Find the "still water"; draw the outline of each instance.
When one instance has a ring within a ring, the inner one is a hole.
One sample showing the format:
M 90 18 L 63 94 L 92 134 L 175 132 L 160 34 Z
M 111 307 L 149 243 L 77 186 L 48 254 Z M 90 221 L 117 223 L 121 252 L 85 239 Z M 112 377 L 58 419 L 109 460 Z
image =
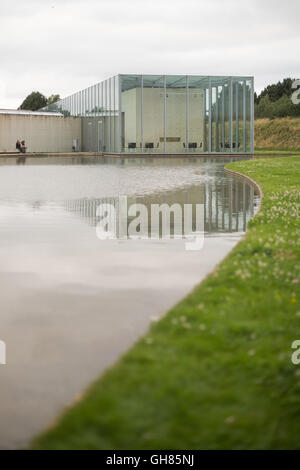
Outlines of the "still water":
M 245 232 L 247 223 L 259 205 L 258 197 L 250 185 L 224 173 L 224 165 L 233 159 L 227 158 L 120 158 L 100 159 L 69 157 L 33 158 L 22 157 L 0 159 L 0 272 L 1 289 L 0 338 L 7 344 L 7 365 L 0 368 L 0 448 L 13 448 L 24 446 L 33 435 L 41 430 L 93 380 L 108 367 L 144 333 L 153 319 L 161 315 L 200 282 L 233 247 Z M 204 219 L 205 239 L 202 251 L 191 252 L 185 251 L 183 240 L 99 240 L 96 235 L 96 207 L 105 200 L 115 204 L 120 195 L 127 196 L 129 202 L 140 202 L 148 206 L 155 203 L 180 204 L 194 203 L 204 204 Z

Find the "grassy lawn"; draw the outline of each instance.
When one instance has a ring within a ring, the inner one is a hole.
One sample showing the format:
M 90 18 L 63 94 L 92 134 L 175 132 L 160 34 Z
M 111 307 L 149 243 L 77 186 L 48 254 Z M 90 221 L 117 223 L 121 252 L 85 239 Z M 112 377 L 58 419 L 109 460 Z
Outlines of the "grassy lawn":
M 254 154 L 258 156 L 269 155 L 274 155 L 285 156 L 285 155 L 289 156 L 296 155 L 300 155 L 300 151 L 284 150 L 265 149 L 257 149 L 256 147 Z
M 277 149 L 275 150 L 300 151 L 300 117 L 284 117 L 286 118 L 264 119 L 256 119 L 254 123 L 255 129 L 255 147 L 264 150 Z
M 52 429 L 36 438 L 31 447 L 42 449 L 154 449 L 158 448 L 185 449 L 300 449 L 300 366 L 291 364 L 292 342 L 300 337 L 300 292 L 299 288 L 300 268 L 299 206 L 300 200 L 300 156 L 230 163 L 227 167 L 248 175 L 259 183 L 264 193 L 261 210 L 250 223 L 247 235 L 209 277 L 158 322 L 153 323 L 148 333 L 111 369 L 88 389 L 81 401 L 69 408 Z

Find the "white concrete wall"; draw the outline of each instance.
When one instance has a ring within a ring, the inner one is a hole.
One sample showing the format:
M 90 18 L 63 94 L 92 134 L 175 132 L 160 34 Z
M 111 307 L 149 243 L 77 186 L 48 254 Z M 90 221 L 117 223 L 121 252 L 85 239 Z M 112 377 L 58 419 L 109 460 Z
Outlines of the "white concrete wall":
M 81 118 L 53 116 L 6 114 L 0 114 L 0 152 L 11 152 L 16 151 L 15 145 L 18 138 L 26 141 L 27 152 L 72 152 L 73 139 L 78 139 L 78 150 L 81 150 Z

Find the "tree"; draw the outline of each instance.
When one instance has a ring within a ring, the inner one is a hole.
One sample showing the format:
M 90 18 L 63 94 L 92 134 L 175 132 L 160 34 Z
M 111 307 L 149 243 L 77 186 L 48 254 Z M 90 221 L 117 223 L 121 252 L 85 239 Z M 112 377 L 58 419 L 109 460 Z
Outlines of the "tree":
M 270 100 L 274 102 L 278 100 L 283 96 L 291 96 L 292 92 L 293 92 L 292 88 L 292 84 L 294 80 L 290 78 L 285 78 L 281 83 L 280 81 L 276 84 L 269 85 L 257 96 L 256 94 L 256 98 L 255 101 L 258 105 L 260 101 L 264 96 L 269 96 Z
M 291 97 L 284 94 L 279 99 L 272 102 L 268 94 L 261 98 L 259 104 L 255 103 L 255 118 L 268 118 L 270 119 L 286 117 L 296 117 L 300 116 L 300 105 L 296 105 L 291 102 Z
M 58 94 L 53 94 L 49 96 L 47 100 L 47 105 L 51 105 L 55 103 L 60 100 L 60 95 Z
M 290 78 L 286 78 L 281 82 L 279 81 L 278 83 L 269 85 L 258 95 L 254 93 L 255 113 L 255 118 L 267 118 L 271 119 L 283 117 L 296 117 L 300 116 L 300 104 L 293 104 L 291 98 L 294 90 L 292 87 L 294 80 Z
M 37 91 L 34 91 L 28 95 L 22 103 L 19 109 L 23 110 L 27 110 L 36 111 L 46 106 L 47 104 L 47 99 L 44 95 Z

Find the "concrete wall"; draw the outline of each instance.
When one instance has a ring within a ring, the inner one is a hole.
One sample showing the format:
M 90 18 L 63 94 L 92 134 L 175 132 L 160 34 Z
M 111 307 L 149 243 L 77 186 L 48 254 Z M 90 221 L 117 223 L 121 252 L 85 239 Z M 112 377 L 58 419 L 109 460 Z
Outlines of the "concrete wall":
M 27 152 L 71 152 L 74 139 L 78 139 L 78 150 L 81 150 L 81 119 L 73 117 L 48 116 L 37 115 L 31 114 L 27 115 L 9 114 L 0 114 L 0 152 L 11 152 L 16 151 L 15 145 L 18 138 L 26 140 Z

